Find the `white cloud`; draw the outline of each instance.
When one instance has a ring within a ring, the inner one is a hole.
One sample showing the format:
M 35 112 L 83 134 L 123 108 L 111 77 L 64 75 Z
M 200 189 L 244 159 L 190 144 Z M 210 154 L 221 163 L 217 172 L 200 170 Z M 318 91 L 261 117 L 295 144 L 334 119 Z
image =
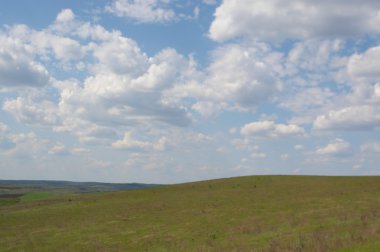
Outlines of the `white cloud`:
M 250 137 L 250 136 L 257 137 L 272 137 L 274 138 L 284 136 L 302 136 L 306 135 L 304 129 L 294 124 L 277 124 L 276 125 L 274 121 L 257 121 L 259 122 L 254 122 L 247 124 L 242 127 L 240 131 L 243 136 Z
M 380 80 L 380 70 L 379 66 L 380 58 L 380 46 L 376 46 L 368 49 L 368 50 L 361 54 L 355 54 L 350 57 L 347 67 L 348 74 L 352 77 L 357 78 L 363 78 Z
M 43 125 L 55 125 L 59 122 L 59 117 L 56 105 L 52 102 L 47 100 L 35 101 L 29 97 L 17 97 L 16 99 L 10 100 L 6 100 L 3 104 L 3 110 L 9 113 L 14 117 L 20 122 L 28 124 Z
M 261 44 L 247 47 L 236 44 L 219 47 L 213 51 L 211 58 L 211 63 L 201 77 L 185 86 L 179 86 L 175 88 L 174 93 L 178 96 L 195 98 L 196 102 L 191 108 L 205 116 L 209 116 L 223 110 L 254 110 L 256 106 L 270 100 L 281 88 L 280 82 L 276 78 L 272 70 L 273 66 L 268 61 L 272 56 L 266 46 Z
M 176 19 L 176 15 L 174 11 L 169 7 L 170 0 L 114 0 L 111 4 L 106 7 L 106 11 L 114 14 L 120 17 L 126 17 L 140 23 L 154 23 L 156 22 L 161 23 L 165 23 L 173 21 Z
M 227 45 L 229 46 L 219 48 L 213 52 L 213 62 L 209 68 L 209 76 L 206 82 L 213 87 L 213 92 L 216 97 L 219 96 L 223 99 L 230 97 L 232 99 L 236 102 L 238 106 L 245 108 L 249 108 L 267 100 L 278 90 L 275 79 L 271 73 L 270 68 L 267 63 L 261 60 L 260 53 L 256 48 L 245 48 L 238 45 Z
M 350 37 L 363 35 L 371 33 L 380 33 L 380 28 L 377 24 L 380 19 L 380 2 L 371 0 L 356 1 L 326 0 L 320 1 L 306 0 L 294 0 L 290 1 L 282 0 L 268 0 L 246 1 L 226 0 L 215 10 L 215 18 L 211 25 L 209 32 L 211 38 L 218 41 L 222 41 L 239 37 L 247 37 L 256 40 L 274 40 L 339 37 Z
M 339 53 L 344 46 L 344 42 L 340 39 L 329 40 L 329 39 L 321 40 L 323 39 L 307 39 L 293 44 L 293 46 L 288 53 L 286 61 L 286 70 L 287 74 L 292 75 L 298 75 L 305 74 L 305 69 L 309 72 L 317 73 L 321 75 L 333 70 L 336 68 L 336 62 L 339 57 Z
M 138 150 L 136 151 L 142 150 L 149 151 L 153 150 L 158 151 L 164 151 L 167 147 L 169 143 L 168 144 L 168 139 L 165 137 L 161 137 L 158 141 L 153 143 L 151 142 L 145 141 L 141 141 L 133 139 L 132 134 L 131 132 L 126 132 L 123 139 L 115 142 L 111 146 L 117 149 L 123 149 Z
M 71 9 L 66 9 L 62 10 L 57 16 L 56 19 L 57 22 L 69 22 L 74 20 L 75 18 L 75 16 Z
M 33 60 L 33 49 L 25 44 L 20 40 L 0 33 L 0 87 L 10 87 L 8 88 L 17 87 L 38 87 L 46 85 L 49 83 L 49 74 L 45 67 Z
M 27 86 L 34 87 L 39 87 L 46 86 L 51 83 L 51 77 L 45 66 L 49 66 L 49 71 L 55 68 L 70 68 L 69 62 L 81 59 L 85 54 L 85 50 L 81 43 L 67 36 L 63 36 L 53 27 L 38 31 L 31 29 L 25 25 L 16 25 L 7 27 L 4 31 L 0 32 L 0 86 L 9 87 L 23 87 Z M 53 64 L 50 64 L 55 59 L 60 61 Z M 62 14 L 69 15 L 63 11 L 58 17 Z
M 72 118 L 68 117 L 64 118 L 64 122 L 62 126 L 58 126 L 53 129 L 57 132 L 68 132 L 78 137 L 79 141 L 86 144 L 91 145 L 108 145 L 117 138 L 117 134 L 118 130 L 111 127 L 106 127 L 101 125 L 101 120 L 97 123 L 90 122 L 85 120 L 81 120 L 77 118 Z
M 330 110 L 327 114 L 318 116 L 315 120 L 313 125 L 315 129 L 322 130 L 374 130 L 380 128 L 380 111 L 378 107 L 366 105 L 360 106 L 351 106 L 347 107 L 337 110 Z
M 177 126 L 188 126 L 192 121 L 189 108 L 171 94 L 170 90 L 177 86 L 184 85 L 188 82 L 193 80 L 198 73 L 194 59 L 190 57 L 185 57 L 171 48 L 165 49 L 150 58 L 145 54 L 134 40 L 125 37 L 118 31 L 110 32 L 98 25 L 94 25 L 76 20 L 72 11 L 67 9 L 58 14 L 56 22 L 47 28 L 40 31 L 33 30 L 24 25 L 20 25 L 9 27 L 6 33 L 0 35 L 3 48 L 0 48 L 0 63 L 3 55 L 14 54 L 16 59 L 36 67 L 44 73 L 44 82 L 49 78 L 49 85 L 43 88 L 40 93 L 20 93 L 17 97 L 5 99 L 2 105 L 3 110 L 11 114 L 20 122 L 31 125 L 50 126 L 57 132 L 69 132 L 78 137 L 82 143 L 94 143 L 109 144 L 115 141 L 118 134 L 125 131 L 125 127 L 138 124 L 159 124 L 164 123 Z M 40 63 L 34 63 L 33 59 L 38 59 L 45 64 L 64 75 L 75 76 L 71 67 L 76 65 L 86 55 L 86 65 L 82 67 L 81 80 L 73 78 L 63 81 L 51 80 L 45 68 Z M 9 68 L 13 65 L 4 61 L 6 74 L 0 75 L 0 79 L 12 75 L 14 85 L 46 85 L 33 76 L 19 73 L 11 75 L 14 70 Z M 19 79 L 27 76 L 28 83 L 20 83 Z M 13 67 L 24 71 L 19 63 L 19 67 Z M 4 83 L 0 81 L 0 85 L 9 85 Z
M 191 121 L 187 111 L 185 107 L 175 101 L 171 100 L 170 94 L 166 93 L 174 86 L 179 85 L 188 78 L 186 73 L 191 67 L 188 61 L 172 49 L 167 49 L 159 53 L 145 62 L 146 66 L 143 72 L 137 74 L 133 68 L 132 72 L 114 73 L 112 69 L 107 69 L 96 75 L 87 77 L 82 88 L 77 82 L 63 84 L 60 88 L 61 98 L 59 105 L 60 110 L 69 121 L 73 121 L 69 118 L 76 117 L 96 123 L 100 121 L 113 125 L 124 125 L 145 122 L 163 122 L 174 125 L 181 126 L 187 126 Z M 139 60 L 131 56 L 130 61 Z M 120 54 L 123 54 L 123 50 L 119 49 Z
M 100 63 L 94 67 L 94 71 L 98 73 L 110 71 L 117 74 L 127 74 L 133 76 L 137 76 L 145 71 L 148 66 L 148 59 L 146 55 L 141 52 L 136 42 L 130 39 L 120 36 L 118 36 L 106 41 L 99 45 L 95 44 L 92 45 L 92 49 L 94 56 Z
M 69 152 L 63 143 L 57 143 L 57 144 L 53 146 L 53 147 L 49 149 L 48 153 L 52 155 L 65 155 L 69 154 Z
M 331 156 L 339 157 L 340 156 L 347 156 L 352 154 L 352 148 L 350 143 L 345 141 L 345 140 L 337 138 L 324 147 L 319 148 L 315 151 L 318 155 Z
M 40 161 L 44 158 L 42 154 L 47 152 L 47 149 L 46 149 L 48 141 L 39 138 L 33 131 L 29 133 L 12 134 L 8 137 L 13 146 L 6 153 L 7 156 L 11 156 L 17 158 L 29 159 L 30 158 L 35 159 Z
M 38 54 L 42 55 L 48 58 L 52 55 L 57 59 L 61 61 L 67 62 L 73 60 L 77 60 L 81 59 L 84 55 L 84 49 L 79 42 L 71 38 L 55 34 L 48 31 L 30 31 L 29 38 L 25 41 L 28 42 L 37 50 Z
M 291 95 L 291 97 L 284 99 L 279 106 L 289 109 L 294 112 L 301 113 L 305 116 L 305 112 L 308 112 L 313 109 L 324 107 L 332 103 L 332 100 L 336 94 L 327 88 L 323 89 L 319 87 L 312 87 L 310 88 L 306 88 L 302 89 L 295 94 Z

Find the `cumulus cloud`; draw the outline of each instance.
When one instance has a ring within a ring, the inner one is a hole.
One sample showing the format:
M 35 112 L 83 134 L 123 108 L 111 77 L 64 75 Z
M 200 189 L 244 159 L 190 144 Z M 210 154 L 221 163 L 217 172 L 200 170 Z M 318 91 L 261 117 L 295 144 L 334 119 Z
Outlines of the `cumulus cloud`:
M 324 147 L 319 148 L 315 151 L 318 155 L 329 156 L 337 157 L 344 156 L 348 156 L 352 154 L 352 148 L 350 143 L 342 139 L 337 138 Z
M 380 58 L 380 46 L 376 46 L 368 49 L 368 50 L 361 54 L 355 54 L 350 57 L 347 67 L 348 74 L 352 77 L 356 78 L 360 78 L 375 79 L 379 82 L 380 74 L 380 70 L 379 66 Z
M 24 44 L 21 40 L 0 33 L 0 87 L 9 87 L 7 88 L 16 87 L 40 87 L 49 84 L 49 74 L 45 67 L 33 60 L 33 49 Z
M 15 157 L 20 158 L 24 158 L 29 159 L 29 158 L 41 160 L 42 153 L 46 153 L 47 151 L 46 149 L 48 141 L 39 138 L 34 132 L 28 133 L 10 134 L 9 139 L 12 144 L 12 148 L 6 152 L 6 155 Z
M 340 39 L 306 39 L 293 44 L 293 46 L 288 53 L 286 60 L 286 68 L 287 74 L 292 75 L 299 75 L 306 71 L 318 73 L 321 75 L 336 68 L 336 60 L 339 59 L 339 53 L 344 46 L 344 42 Z
M 245 2 L 233 0 L 225 0 L 215 11 L 215 18 L 210 27 L 209 34 L 211 38 L 218 41 L 222 41 L 239 37 L 246 37 L 257 40 L 277 40 L 294 39 L 317 38 L 348 37 L 359 36 L 371 33 L 380 33 L 380 28 L 377 24 L 380 19 L 380 3 L 372 0 L 356 1 L 352 0 L 348 1 L 332 0 L 328 1 L 298 0 L 287 1 L 283 0 L 261 0 Z
M 275 76 L 269 62 L 265 60 L 271 58 L 265 45 L 244 46 L 235 44 L 220 47 L 213 51 L 211 58 L 211 63 L 201 77 L 185 86 L 179 86 L 175 88 L 173 93 L 178 96 L 196 98 L 196 103 L 191 107 L 202 115 L 207 117 L 223 110 L 254 110 L 256 106 L 270 100 L 281 88 L 281 84 Z
M 169 7 L 170 0 L 114 0 L 111 4 L 106 7 L 106 11 L 114 14 L 120 17 L 125 17 L 133 20 L 140 23 L 166 23 L 175 20 L 176 16 L 175 12 Z
M 315 120 L 313 124 L 314 128 L 320 130 L 374 130 L 380 128 L 380 112 L 379 108 L 375 106 L 363 105 L 362 106 L 358 105 L 359 106 L 351 106 L 347 107 L 337 110 L 330 110 L 327 114 L 318 116 Z
M 28 36 L 24 41 L 28 43 L 35 48 L 36 54 L 46 58 L 47 59 L 53 57 L 56 59 L 65 63 L 70 61 L 77 60 L 81 59 L 84 55 L 84 49 L 81 44 L 77 41 L 67 36 L 63 36 L 58 34 L 53 31 L 46 30 L 40 31 L 29 30 Z
M 280 106 L 289 109 L 294 112 L 300 113 L 304 113 L 309 111 L 313 109 L 324 107 L 332 103 L 332 100 L 335 95 L 335 93 L 328 88 L 313 87 L 309 88 L 304 88 L 299 91 L 295 94 L 288 98 L 282 100 Z
M 163 151 L 167 148 L 168 144 L 168 139 L 165 137 L 161 137 L 158 141 L 153 143 L 151 142 L 145 141 L 141 141 L 133 139 L 132 134 L 131 132 L 126 132 L 123 139 L 115 142 L 111 146 L 117 149 L 123 149 L 138 150 L 136 151 L 142 150 L 147 151 L 152 150 L 159 151 Z
M 0 51 L 0 74 L 0 86 L 11 85 L 40 86 L 45 85 L 41 92 L 21 93 L 14 97 L 3 100 L 2 109 L 24 124 L 52 127 L 57 132 L 69 132 L 76 136 L 82 143 L 93 144 L 111 144 L 125 128 L 141 124 L 157 125 L 162 123 L 181 127 L 188 126 L 192 121 L 190 108 L 175 97 L 170 91 L 176 86 L 181 86 L 193 81 L 198 72 L 194 59 L 180 54 L 172 48 L 163 49 L 151 57 L 142 51 L 136 41 L 123 36 L 120 31 L 109 31 L 99 25 L 95 25 L 77 20 L 74 13 L 67 8 L 58 14 L 55 22 L 47 28 L 37 31 L 23 25 L 10 26 L 0 37 L 2 44 Z M 47 65 L 56 72 L 67 74 L 73 78 L 61 81 L 51 78 L 43 66 L 37 60 Z M 80 64 L 84 56 L 87 63 L 80 68 L 84 71 L 76 79 L 71 67 Z M 14 65 L 13 58 L 18 60 Z M 10 81 L 2 82 L 2 78 Z M 29 81 L 24 83 L 23 78 Z
M 69 22 L 74 20 L 75 18 L 75 16 L 72 10 L 70 9 L 65 9 L 63 10 L 57 15 L 56 20 L 58 22 Z
M 61 98 L 59 105 L 60 111 L 69 119 L 74 116 L 91 121 L 96 123 L 100 121 L 113 125 L 121 125 L 132 124 L 142 122 L 162 122 L 178 126 L 185 126 L 192 122 L 185 107 L 178 103 L 172 101 L 166 91 L 186 80 L 186 72 L 191 66 L 187 60 L 172 49 L 168 49 L 162 51 L 152 58 L 144 58 L 140 53 L 137 57 L 143 57 L 145 66 L 142 72 L 138 73 L 134 68 L 130 71 L 123 69 L 124 72 L 119 73 L 118 70 L 108 69 L 99 73 L 94 76 L 89 76 L 84 82 L 83 87 L 76 82 L 63 84 L 60 88 Z M 138 59 L 131 57 L 129 61 L 137 61 Z M 119 49 L 120 54 L 124 53 L 122 49 Z M 73 120 L 66 120 L 69 122 Z
M 12 100 L 6 100 L 3 104 L 3 110 L 9 113 L 14 117 L 20 122 L 28 124 L 41 125 L 55 125 L 58 123 L 59 117 L 56 105 L 52 102 L 47 100 L 43 100 L 38 102 L 34 101 L 32 98 L 26 97 L 18 97 Z
M 272 137 L 274 138 L 284 136 L 304 136 L 305 134 L 304 129 L 294 124 L 277 124 L 273 121 L 259 121 L 257 122 L 253 122 L 245 125 L 241 128 L 240 132 L 243 136 L 250 137 L 250 136 L 255 137 Z
M 94 71 L 98 73 L 110 71 L 117 74 L 126 74 L 134 76 L 137 76 L 145 71 L 148 66 L 148 59 L 146 55 L 142 53 L 136 42 L 128 38 L 121 36 L 116 36 L 98 45 L 94 43 L 91 48 L 94 54 L 94 56 L 98 61 L 100 63 L 96 65 Z

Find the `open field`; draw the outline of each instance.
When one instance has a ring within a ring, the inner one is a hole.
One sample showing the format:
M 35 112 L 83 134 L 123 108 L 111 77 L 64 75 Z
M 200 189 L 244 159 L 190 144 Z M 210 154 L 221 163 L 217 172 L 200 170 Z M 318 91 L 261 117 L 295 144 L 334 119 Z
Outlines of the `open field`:
M 132 191 L 102 192 L 82 194 L 75 193 L 57 194 L 45 198 L 43 193 L 21 201 L 0 205 L 0 251 L 7 251 L 380 251 L 380 177 L 330 177 L 296 176 L 252 176 L 159 187 Z

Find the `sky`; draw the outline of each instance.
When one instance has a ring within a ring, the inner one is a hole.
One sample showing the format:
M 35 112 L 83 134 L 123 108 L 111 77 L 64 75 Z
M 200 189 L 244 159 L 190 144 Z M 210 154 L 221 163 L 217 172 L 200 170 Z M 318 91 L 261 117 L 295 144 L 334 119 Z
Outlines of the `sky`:
M 56 0 L 15 0 L 0 2 L 0 179 L 27 179 L 117 182 L 174 183 L 257 174 L 342 175 L 380 175 L 380 13 L 380 0 L 252 0 L 248 1 L 228 0 Z

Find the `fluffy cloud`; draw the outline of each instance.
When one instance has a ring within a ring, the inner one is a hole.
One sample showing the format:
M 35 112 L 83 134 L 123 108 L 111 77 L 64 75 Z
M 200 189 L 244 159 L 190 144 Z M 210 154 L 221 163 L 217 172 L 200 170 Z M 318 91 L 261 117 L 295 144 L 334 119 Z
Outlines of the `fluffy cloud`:
M 351 56 L 348 63 L 347 70 L 350 76 L 356 78 L 361 78 L 374 79 L 378 81 L 380 80 L 380 70 L 379 66 L 380 56 L 380 46 L 370 48 L 362 54 L 355 54 Z
M 245 125 L 241 128 L 240 132 L 243 136 L 250 137 L 250 136 L 257 137 L 270 137 L 293 136 L 302 136 L 306 135 L 304 129 L 294 124 L 275 124 L 275 122 L 271 121 L 260 121 L 258 122 L 253 122 Z
M 275 79 L 271 72 L 270 68 L 267 63 L 261 60 L 260 53 L 257 48 L 246 48 L 236 45 L 234 45 L 218 48 L 213 54 L 213 62 L 209 68 L 209 76 L 206 81 L 207 84 L 213 88 L 215 98 L 224 100 L 229 98 L 235 101 L 238 106 L 245 108 L 251 107 L 261 103 L 271 97 L 274 92 L 278 90 Z
M 102 62 L 101 64 L 107 65 L 107 69 L 94 76 L 89 76 L 84 82 L 83 88 L 77 82 L 62 84 L 60 92 L 61 96 L 59 107 L 62 114 L 67 118 L 66 122 L 74 122 L 69 118 L 75 117 L 97 123 L 102 121 L 103 124 L 118 125 L 125 125 L 146 122 L 162 122 L 179 126 L 185 126 L 189 124 L 191 120 L 185 107 L 171 100 L 169 96 L 165 92 L 174 86 L 179 85 L 188 78 L 186 72 L 191 66 L 187 60 L 172 49 L 168 49 L 161 52 L 152 58 L 145 58 L 143 71 L 138 74 L 134 68 L 129 72 L 127 68 L 122 70 L 126 72 L 119 73 L 118 70 L 108 69 L 109 65 Z M 133 61 L 138 60 L 132 57 L 128 60 Z M 123 50 L 119 50 L 120 54 L 123 54 Z M 140 53 L 137 57 L 143 57 Z
M 5 153 L 9 156 L 26 159 L 37 159 L 41 160 L 41 154 L 47 152 L 46 148 L 48 141 L 39 138 L 34 132 L 28 133 L 12 134 L 8 137 L 13 146 Z
M 310 110 L 323 107 L 328 105 L 332 103 L 332 99 L 335 95 L 330 89 L 326 88 L 323 89 L 319 87 L 312 87 L 310 88 L 304 88 L 299 91 L 295 94 L 288 98 L 283 100 L 280 105 L 285 108 L 289 109 L 294 112 L 305 114 L 305 112 L 309 112 Z
M 166 149 L 168 145 L 168 141 L 166 137 L 161 137 L 158 141 L 153 143 L 151 142 L 145 141 L 141 141 L 133 139 L 132 134 L 131 132 L 126 132 L 123 139 L 115 142 L 111 146 L 117 149 L 143 150 L 148 151 L 153 150 L 158 151 L 162 151 Z
M 196 70 L 192 59 L 184 57 L 173 49 L 164 49 L 152 57 L 148 57 L 139 47 L 136 42 L 123 36 L 117 31 L 109 32 L 99 25 L 94 25 L 76 20 L 73 12 L 67 9 L 59 13 L 54 24 L 39 32 L 22 25 L 10 27 L 5 35 L 0 37 L 4 41 L 4 54 L 18 53 L 17 59 L 22 59 L 29 64 L 34 64 L 31 59 L 37 58 L 53 67 L 58 66 L 61 73 L 66 71 L 71 76 L 75 75 L 71 68 L 59 67 L 76 63 L 86 55 L 86 66 L 89 71 L 81 73 L 81 78 L 73 78 L 63 81 L 51 80 L 52 86 L 46 86 L 41 92 L 20 94 L 17 98 L 6 99 L 2 105 L 3 110 L 11 114 L 20 122 L 33 125 L 46 125 L 53 126 L 54 130 L 60 132 L 70 132 L 77 136 L 81 142 L 90 143 L 108 143 L 115 140 L 118 131 L 125 127 L 138 124 L 165 123 L 182 127 L 191 124 L 191 119 L 187 107 L 171 97 L 170 91 L 174 86 L 186 84 L 193 76 Z M 5 69 L 8 74 L 0 75 L 0 79 L 12 75 L 12 69 Z M 21 75 L 17 72 L 12 80 L 14 84 Z M 28 81 L 43 85 L 47 83 L 37 83 L 29 74 Z M 12 66 L 8 61 L 7 67 Z M 33 83 L 28 83 L 24 85 L 33 85 Z M 15 68 L 24 71 L 21 67 Z
M 305 69 L 307 72 L 307 74 L 313 73 L 317 73 L 320 75 L 325 74 L 337 67 L 336 66 L 336 62 L 339 57 L 339 53 L 345 44 L 342 40 L 338 39 L 330 40 L 332 39 L 307 39 L 293 44 L 293 46 L 288 53 L 286 61 L 286 68 L 287 74 L 292 75 L 298 75 L 305 74 Z
M 164 23 L 172 21 L 177 17 L 174 11 L 168 7 L 170 0 L 114 0 L 112 4 L 111 4 L 106 7 L 106 11 L 114 14 L 120 17 L 126 17 L 136 21 L 140 23 L 154 23 L 152 22 Z
M 57 112 L 58 112 L 55 104 L 50 101 L 44 100 L 37 102 L 29 97 L 18 97 L 12 100 L 6 100 L 3 104 L 3 110 L 11 114 L 20 122 L 28 124 L 47 125 L 54 125 L 58 123 L 59 118 Z
M 213 51 L 211 58 L 212 62 L 200 78 L 195 78 L 195 81 L 189 83 L 188 85 L 176 87 L 173 93 L 178 96 L 196 98 L 196 103 L 191 107 L 196 111 L 205 116 L 209 116 L 222 110 L 254 110 L 256 106 L 271 99 L 281 88 L 281 84 L 276 77 L 271 67 L 275 65 L 270 66 L 272 57 L 267 47 L 261 44 L 250 46 L 243 46 L 235 44 L 220 47 Z
M 313 125 L 315 129 L 322 130 L 374 130 L 380 128 L 380 111 L 378 107 L 366 105 L 360 106 L 352 106 L 344 108 L 337 110 L 333 110 L 329 111 L 326 115 L 321 115 L 316 118 Z
M 57 16 L 56 19 L 57 22 L 69 22 L 74 20 L 75 18 L 75 16 L 71 9 L 66 9 L 62 10 Z
M 315 38 L 344 37 L 358 36 L 367 34 L 380 32 L 380 28 L 377 24 L 380 19 L 380 2 L 371 0 L 358 1 L 352 0 L 348 1 L 332 0 L 328 1 L 298 0 L 287 1 L 283 0 L 261 0 L 245 2 L 233 0 L 226 0 L 216 9 L 215 18 L 210 28 L 209 33 L 211 38 L 218 41 L 222 41 L 238 37 L 245 37 L 262 40 L 275 40 L 294 39 Z
M 39 87 L 48 84 L 49 80 L 49 74 L 45 67 L 33 60 L 33 48 L 23 44 L 23 41 L 0 33 L 0 87 L 9 87 L 7 88 L 16 87 Z
M 81 59 L 84 55 L 84 50 L 79 42 L 73 39 L 67 37 L 63 37 L 43 31 L 44 32 L 38 32 L 32 33 L 30 38 L 31 40 L 31 44 L 37 49 L 39 53 L 43 55 L 47 55 L 51 54 L 57 59 L 61 61 L 67 62 L 73 60 L 77 60 Z
M 93 52 L 95 58 L 100 63 L 94 67 L 94 71 L 98 73 L 110 71 L 117 74 L 126 74 L 134 76 L 137 76 L 145 71 L 148 66 L 148 59 L 146 55 L 142 53 L 136 42 L 130 39 L 126 38 L 122 36 L 114 36 L 113 38 L 103 42 L 99 45 L 93 44 L 91 48 Z
M 324 147 L 319 148 L 315 151 L 318 155 L 329 156 L 339 157 L 340 156 L 347 156 L 352 154 L 352 148 L 350 143 L 345 141 L 345 140 L 337 138 Z

